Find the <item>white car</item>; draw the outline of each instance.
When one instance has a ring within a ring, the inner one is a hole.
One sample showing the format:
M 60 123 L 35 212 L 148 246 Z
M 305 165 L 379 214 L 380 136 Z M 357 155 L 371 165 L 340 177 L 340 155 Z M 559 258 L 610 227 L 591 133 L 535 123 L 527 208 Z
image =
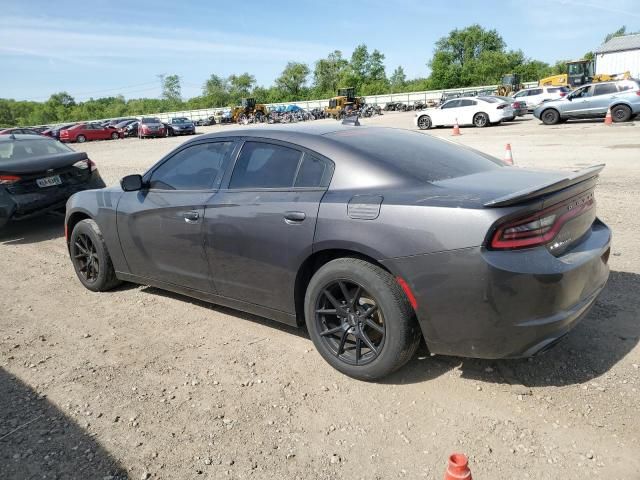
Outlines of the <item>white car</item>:
M 526 102 L 528 110 L 532 110 L 545 101 L 558 99 L 564 97 L 570 92 L 569 88 L 562 86 L 541 86 L 521 90 L 514 94 L 512 98 Z
M 497 124 L 514 116 L 513 108 L 507 103 L 499 100 L 493 97 L 467 97 L 448 100 L 439 107 L 426 109 L 416 113 L 414 121 L 417 127 L 423 130 L 440 126 L 451 126 L 457 123 L 459 125 L 473 125 L 477 127 L 485 127 L 491 124 Z

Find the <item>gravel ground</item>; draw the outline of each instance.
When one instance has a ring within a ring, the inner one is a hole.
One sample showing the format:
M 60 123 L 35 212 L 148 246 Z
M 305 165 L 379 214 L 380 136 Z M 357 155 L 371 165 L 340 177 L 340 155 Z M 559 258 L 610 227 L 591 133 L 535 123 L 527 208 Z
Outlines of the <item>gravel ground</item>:
M 461 137 L 451 137 L 449 128 L 429 132 L 501 157 L 509 141 L 518 166 L 566 169 L 607 162 L 596 193 L 600 217 L 614 229 L 610 282 L 590 314 L 571 334 L 545 355 L 530 360 L 484 361 L 429 355 L 423 348 L 407 366 L 382 383 L 363 383 L 344 377 L 321 360 L 304 330 L 296 330 L 259 318 L 146 287 L 129 285 L 101 295 L 86 291 L 77 280 L 65 251 L 61 218 L 52 217 L 11 225 L 0 236 L 0 479 L 48 478 L 165 479 L 233 478 L 334 479 L 442 478 L 448 454 L 456 450 L 468 454 L 475 479 L 640 479 L 639 362 L 640 260 L 638 248 L 640 181 L 640 123 L 606 127 L 600 122 L 584 122 L 545 127 L 529 116 L 510 124 L 483 129 L 463 128 Z M 88 151 L 109 184 L 127 173 L 141 172 L 185 139 L 133 140 L 87 143 L 76 148 Z M 365 122 L 413 129 L 411 113 L 391 113 Z M 206 132 L 230 128 L 217 126 L 198 129 Z

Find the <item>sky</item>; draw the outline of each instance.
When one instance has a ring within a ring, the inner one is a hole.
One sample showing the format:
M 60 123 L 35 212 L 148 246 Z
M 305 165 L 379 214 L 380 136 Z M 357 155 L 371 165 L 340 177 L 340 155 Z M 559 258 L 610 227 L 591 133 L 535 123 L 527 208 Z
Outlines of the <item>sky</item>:
M 269 86 L 289 61 L 303 61 L 313 69 L 314 62 L 336 49 L 349 57 L 355 45 L 363 43 L 384 53 L 388 76 L 400 64 L 410 79 L 429 75 L 427 64 L 433 53 L 435 42 L 452 30 L 476 23 L 499 32 L 510 49 L 521 49 L 528 57 L 552 63 L 559 59 L 577 59 L 600 45 L 605 35 L 625 24 L 630 31 L 640 31 L 639 0 L 531 0 L 481 0 L 400 0 L 240 1 L 144 0 L 135 2 L 50 0 L 0 1 L 0 98 L 45 101 L 53 92 L 66 91 L 79 100 L 122 94 L 128 98 L 160 96 L 160 74 L 177 74 L 181 77 L 183 98 L 200 95 L 203 82 L 213 73 L 223 76 L 247 71 L 255 76 L 259 85 Z

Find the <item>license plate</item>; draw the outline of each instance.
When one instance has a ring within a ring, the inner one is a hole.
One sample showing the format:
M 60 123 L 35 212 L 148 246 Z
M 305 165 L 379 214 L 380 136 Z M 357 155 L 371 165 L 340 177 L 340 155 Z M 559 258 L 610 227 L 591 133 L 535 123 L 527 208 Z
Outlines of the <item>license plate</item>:
M 62 184 L 62 181 L 59 175 L 56 175 L 48 177 L 35 180 L 37 184 L 40 188 L 44 188 L 48 187 Z

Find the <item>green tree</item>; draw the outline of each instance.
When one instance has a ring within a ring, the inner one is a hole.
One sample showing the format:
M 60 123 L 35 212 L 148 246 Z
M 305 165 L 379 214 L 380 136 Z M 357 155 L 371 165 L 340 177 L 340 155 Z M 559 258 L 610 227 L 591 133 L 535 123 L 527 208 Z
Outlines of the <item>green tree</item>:
M 178 75 L 170 75 L 161 77 L 162 89 L 162 98 L 167 101 L 171 106 L 176 106 L 182 102 L 181 93 L 181 86 L 180 79 Z
M 316 62 L 313 74 L 314 80 L 314 88 L 317 96 L 319 97 L 336 95 L 336 91 L 339 86 L 342 75 L 348 64 L 347 60 L 342 57 L 341 51 L 336 50 L 327 56 L 327 58 L 321 59 Z
M 617 30 L 613 32 L 606 35 L 603 43 L 605 43 L 612 39 L 616 37 L 627 35 L 626 26 L 622 26 Z
M 227 105 L 229 101 L 229 86 L 227 80 L 217 75 L 212 74 L 203 86 L 202 95 L 201 100 L 208 106 L 219 107 Z M 200 104 L 198 101 L 196 104 Z
M 385 55 L 380 52 L 375 48 L 371 53 L 368 60 L 367 64 L 366 77 L 366 81 L 368 82 L 387 81 L 386 75 L 384 62 Z
M 486 83 L 488 79 L 482 77 L 483 71 L 495 78 L 497 68 L 503 68 L 505 63 L 509 63 L 508 60 L 497 54 L 505 54 L 505 42 L 496 30 L 486 30 L 477 24 L 461 29 L 456 29 L 450 32 L 448 36 L 442 38 L 437 41 L 433 57 L 429 64 L 432 72 L 430 78 L 433 88 L 448 88 Z M 483 65 L 486 61 L 497 62 L 499 65 Z
M 406 75 L 402 66 L 398 66 L 391 75 L 389 79 L 391 91 L 401 91 L 406 85 L 407 80 Z
M 249 97 L 256 83 L 256 77 L 246 72 L 245 73 L 238 75 L 233 74 L 228 77 L 230 100 L 233 104 L 238 104 L 241 100 L 243 98 Z
M 354 77 L 358 79 L 360 84 L 365 80 L 368 73 L 370 58 L 368 51 L 367 46 L 363 44 L 359 44 L 354 50 L 352 54 L 350 63 L 349 65 L 353 73 Z
M 307 81 L 310 71 L 309 67 L 306 64 L 297 62 L 289 62 L 279 77 L 275 81 L 275 86 L 281 90 L 282 90 L 286 97 L 292 100 L 300 99 L 301 93 Z

